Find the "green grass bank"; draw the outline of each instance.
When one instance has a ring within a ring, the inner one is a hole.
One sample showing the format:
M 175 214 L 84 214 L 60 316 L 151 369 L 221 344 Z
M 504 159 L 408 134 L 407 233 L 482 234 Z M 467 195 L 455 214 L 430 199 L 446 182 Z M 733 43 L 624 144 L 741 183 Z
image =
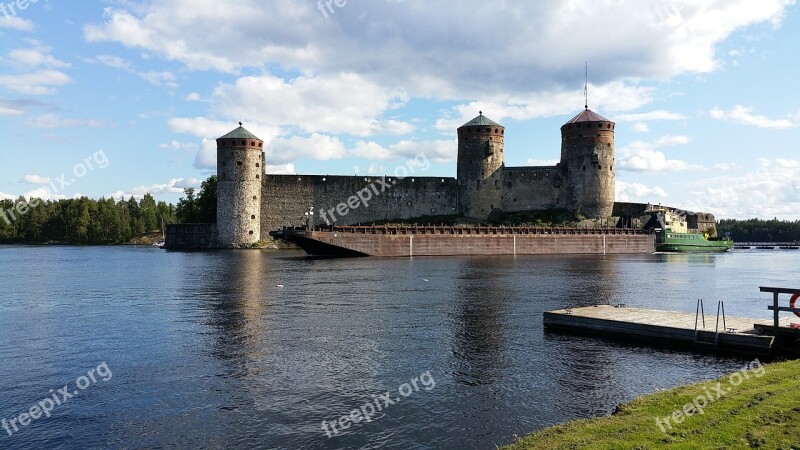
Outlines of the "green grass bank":
M 776 449 L 800 449 L 800 360 L 766 364 L 752 363 L 748 366 L 751 370 L 734 372 L 718 379 L 680 387 L 640 397 L 619 407 L 610 417 L 577 420 L 547 428 L 520 438 L 513 444 L 502 448 L 507 450 L 532 449 L 654 449 L 664 448 L 685 449 L 740 449 L 753 448 Z

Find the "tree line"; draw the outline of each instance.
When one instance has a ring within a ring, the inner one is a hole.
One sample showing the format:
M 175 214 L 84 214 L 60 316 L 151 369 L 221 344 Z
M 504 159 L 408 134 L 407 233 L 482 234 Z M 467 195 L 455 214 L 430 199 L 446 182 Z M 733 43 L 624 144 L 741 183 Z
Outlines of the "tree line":
M 800 220 L 790 221 L 783 221 L 775 218 L 770 220 L 754 219 L 741 220 L 733 219 L 722 219 L 717 222 L 717 227 L 719 235 L 724 236 L 727 232 L 735 242 L 796 242 L 800 241 Z
M 112 198 L 91 199 L 87 197 L 72 199 L 46 200 L 20 197 L 16 200 L 0 200 L 0 243 L 42 243 L 55 242 L 81 244 L 124 244 L 137 236 L 162 230 L 166 224 L 181 223 L 216 222 L 216 176 L 203 182 L 198 194 L 191 188 L 184 190 L 184 195 L 176 206 L 162 201 L 156 202 L 152 195 L 146 194 L 138 201 L 134 198 L 116 200 Z

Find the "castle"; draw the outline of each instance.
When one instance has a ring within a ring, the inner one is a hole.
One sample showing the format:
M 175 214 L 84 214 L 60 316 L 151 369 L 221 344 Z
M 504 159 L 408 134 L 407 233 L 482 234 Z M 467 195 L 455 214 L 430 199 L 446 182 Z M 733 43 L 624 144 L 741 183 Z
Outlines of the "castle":
M 274 175 L 265 174 L 266 159 L 262 141 L 241 126 L 217 139 L 218 219 L 215 240 L 219 247 L 247 247 L 269 238 L 269 231 L 291 226 L 322 225 L 340 225 L 420 218 L 438 215 L 458 215 L 466 219 L 485 220 L 493 211 L 520 212 L 559 208 L 591 218 L 609 218 L 614 206 L 614 123 L 586 108 L 561 127 L 561 160 L 556 166 L 506 167 L 504 161 L 504 127 L 481 114 L 458 128 L 457 177 L 384 176 Z M 343 215 L 341 205 L 349 206 Z

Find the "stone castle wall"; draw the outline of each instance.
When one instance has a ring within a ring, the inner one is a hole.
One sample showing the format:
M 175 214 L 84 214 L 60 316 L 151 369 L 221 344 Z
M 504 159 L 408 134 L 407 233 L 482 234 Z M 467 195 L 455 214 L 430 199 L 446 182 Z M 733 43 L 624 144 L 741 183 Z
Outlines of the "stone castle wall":
M 409 219 L 426 216 L 457 214 L 458 188 L 455 178 L 439 177 L 398 177 L 295 175 L 266 175 L 262 183 L 261 224 L 262 236 L 267 240 L 267 232 L 289 226 L 305 226 L 305 213 L 314 206 L 313 224 L 318 225 L 346 225 L 396 219 Z M 343 215 L 336 208 L 349 203 L 357 207 L 347 206 L 347 213 Z
M 508 167 L 503 169 L 503 179 L 501 188 L 502 194 L 502 210 L 510 212 L 517 212 L 555 208 L 565 208 L 569 205 L 566 202 L 571 194 L 569 188 L 565 185 L 558 168 L 554 167 Z

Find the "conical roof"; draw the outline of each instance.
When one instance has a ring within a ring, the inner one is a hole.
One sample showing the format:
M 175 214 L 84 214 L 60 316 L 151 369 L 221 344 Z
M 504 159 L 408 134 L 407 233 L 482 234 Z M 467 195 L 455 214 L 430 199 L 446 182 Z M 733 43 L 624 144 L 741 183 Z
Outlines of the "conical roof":
M 240 126 L 223 136 L 217 139 L 251 139 L 260 140 L 260 139 L 244 128 L 240 121 Z
M 471 126 L 498 126 L 503 127 L 500 124 L 490 119 L 483 115 L 481 110 L 478 116 L 458 128 L 461 128 Z
M 567 124 L 583 122 L 598 122 L 602 121 L 607 122 L 612 122 L 587 108 L 567 122 Z

